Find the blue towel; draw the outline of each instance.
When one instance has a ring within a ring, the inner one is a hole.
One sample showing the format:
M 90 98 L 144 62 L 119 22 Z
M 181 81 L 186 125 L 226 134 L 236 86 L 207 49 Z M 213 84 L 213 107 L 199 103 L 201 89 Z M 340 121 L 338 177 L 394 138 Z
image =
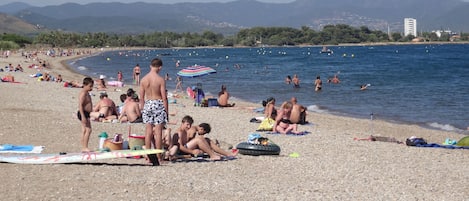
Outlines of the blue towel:
M 265 108 L 264 107 L 260 107 L 260 108 L 253 109 L 253 112 L 260 113 L 264 113 Z
M 4 145 L 0 145 L 0 151 L 32 151 L 34 147 L 35 146 L 29 145 L 18 145 L 6 144 L 2 144 Z
M 434 143 L 429 143 L 431 144 L 419 144 L 415 146 L 420 147 L 424 147 L 439 148 L 456 149 L 469 149 L 469 146 L 463 146 L 447 145 L 442 145 Z
M 299 132 L 298 134 L 290 132 L 285 135 L 297 136 L 301 136 L 311 133 L 308 131 L 301 131 L 303 132 Z M 282 133 L 276 132 L 266 132 L 266 134 L 281 135 L 282 135 Z

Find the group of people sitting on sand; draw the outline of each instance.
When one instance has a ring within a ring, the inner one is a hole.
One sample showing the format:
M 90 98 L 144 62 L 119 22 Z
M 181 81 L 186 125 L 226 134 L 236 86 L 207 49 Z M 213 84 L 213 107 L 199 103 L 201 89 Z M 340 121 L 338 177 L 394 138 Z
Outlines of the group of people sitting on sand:
M 264 112 L 264 116 L 262 119 L 266 121 L 274 121 L 271 123 L 273 132 L 277 132 L 283 134 L 287 134 L 291 133 L 296 134 L 300 133 L 298 130 L 298 124 L 307 124 L 306 117 L 306 112 L 307 108 L 297 102 L 297 98 L 293 97 L 288 101 L 284 101 L 281 105 L 279 109 L 276 109 L 275 102 L 275 98 L 271 97 L 264 101 L 263 100 Z
M 7 67 L 6 65 L 4 69 L 1 69 L 0 67 L 0 72 L 23 72 L 24 70 L 20 64 L 19 64 L 15 67 L 10 63 Z
M 142 108 L 140 107 L 138 94 L 131 88 L 129 88 L 126 93 L 120 95 L 121 104 L 118 107 L 113 100 L 109 98 L 107 92 L 100 92 L 100 100 L 94 105 L 93 110 L 90 114 L 90 118 L 95 121 L 102 122 L 118 122 L 125 123 L 123 122 L 136 123 L 140 123 L 143 121 L 141 112 Z
M 192 89 L 193 93 L 192 94 L 188 94 L 189 96 L 190 97 L 194 99 L 196 105 L 206 106 L 205 107 L 209 106 L 208 101 L 208 100 L 205 96 L 200 84 L 197 85 L 199 86 L 193 86 Z M 230 94 L 228 93 L 226 85 L 221 85 L 221 89 L 218 94 L 218 97 L 216 106 L 221 107 L 231 107 L 235 106 L 235 103 L 229 103 Z
M 120 99 L 122 103 L 120 107 L 119 108 L 119 114 L 118 121 L 120 122 L 139 123 L 143 122 L 142 115 L 141 111 L 143 111 L 139 103 L 141 101 L 135 91 L 131 88 L 129 88 L 125 94 L 121 94 Z
M 178 156 L 185 155 L 199 156 L 205 154 L 207 154 L 210 158 L 210 160 L 219 160 L 223 157 L 235 157 L 238 153 L 237 149 L 230 150 L 221 148 L 219 140 L 207 138 L 206 135 L 211 132 L 211 126 L 206 123 L 202 123 L 193 127 L 194 120 L 191 116 L 185 115 L 182 119 L 181 123 L 174 133 L 171 133 L 171 128 L 166 128 L 163 133 L 162 140 L 163 138 L 163 149 L 168 150 L 165 154 L 164 159 L 172 161 L 176 160 Z

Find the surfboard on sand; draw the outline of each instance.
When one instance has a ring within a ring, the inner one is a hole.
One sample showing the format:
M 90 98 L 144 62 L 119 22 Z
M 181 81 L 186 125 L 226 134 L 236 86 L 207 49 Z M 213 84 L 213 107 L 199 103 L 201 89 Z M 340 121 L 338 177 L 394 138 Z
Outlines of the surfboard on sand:
M 132 157 L 136 156 L 147 155 L 155 156 L 159 153 L 163 153 L 165 151 L 158 149 L 148 149 L 146 150 L 119 150 L 108 152 L 99 152 L 77 153 L 51 154 L 44 154 L 22 155 L 0 155 L 0 162 L 4 162 L 22 164 L 49 164 L 70 163 L 83 162 L 97 160 L 119 158 Z M 151 162 L 155 165 L 153 161 Z

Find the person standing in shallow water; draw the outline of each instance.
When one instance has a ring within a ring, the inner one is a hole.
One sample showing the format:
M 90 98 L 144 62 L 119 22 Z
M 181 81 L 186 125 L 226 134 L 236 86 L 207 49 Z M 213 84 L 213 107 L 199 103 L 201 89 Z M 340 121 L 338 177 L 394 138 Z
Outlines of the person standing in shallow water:
M 117 74 L 117 81 L 118 81 L 122 82 L 123 80 L 123 75 L 121 71 L 118 71 Z
M 139 64 L 136 64 L 136 65 L 133 70 L 133 74 L 134 82 L 137 86 L 140 85 L 140 76 L 141 70 Z
M 287 84 L 291 84 L 292 80 L 291 76 L 289 75 L 287 75 L 285 79 L 285 83 Z
M 162 68 L 163 64 L 162 59 L 156 58 L 151 61 L 150 68 L 150 72 L 143 77 L 140 86 L 140 105 L 143 105 L 143 110 L 142 115 L 143 123 L 146 124 L 145 131 L 145 146 L 147 149 L 151 149 L 153 144 L 156 149 L 162 149 L 162 137 L 163 129 L 165 125 L 168 121 L 168 105 L 166 89 L 166 84 L 165 80 L 162 76 L 158 75 Z M 157 154 L 158 160 L 162 163 L 162 158 L 161 154 Z
M 322 90 L 322 79 L 321 81 L 320 76 L 317 76 L 317 77 L 314 84 L 315 84 L 315 91 L 319 91 Z
M 299 79 L 297 74 L 294 74 L 292 81 L 294 88 L 299 88 L 300 86 L 300 79 Z

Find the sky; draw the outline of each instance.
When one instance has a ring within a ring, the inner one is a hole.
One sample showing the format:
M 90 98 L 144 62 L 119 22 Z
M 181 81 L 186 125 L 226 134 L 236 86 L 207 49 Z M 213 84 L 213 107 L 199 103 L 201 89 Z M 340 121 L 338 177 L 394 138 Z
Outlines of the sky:
M 3 5 L 14 2 L 24 2 L 31 5 L 36 6 L 61 5 L 59 4 L 62 4 L 72 2 L 80 4 L 84 4 L 100 2 L 115 2 L 128 3 L 139 2 L 156 3 L 173 4 L 175 3 L 190 2 L 194 3 L 199 2 L 199 3 L 204 2 L 231 2 L 236 0 L 0 0 L 0 5 Z M 296 0 L 256 0 L 260 2 L 275 3 L 287 3 L 295 1 Z

